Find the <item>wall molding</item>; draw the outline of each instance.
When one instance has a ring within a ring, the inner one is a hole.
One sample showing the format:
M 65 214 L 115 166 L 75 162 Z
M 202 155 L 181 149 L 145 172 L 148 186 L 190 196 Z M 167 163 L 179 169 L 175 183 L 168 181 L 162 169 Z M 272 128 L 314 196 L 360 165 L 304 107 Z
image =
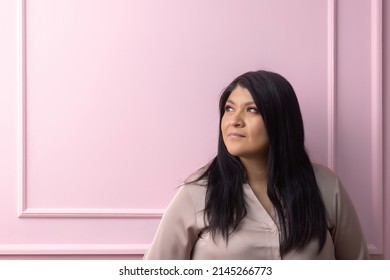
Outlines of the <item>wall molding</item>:
M 18 29 L 17 38 L 18 42 L 17 59 L 18 66 L 17 101 L 18 158 L 17 189 L 18 217 L 23 218 L 46 218 L 50 217 L 67 218 L 161 218 L 164 209 L 96 208 L 30 208 L 28 204 L 26 146 L 28 138 L 26 131 L 26 10 L 26 0 L 18 0 Z M 382 82 L 383 78 L 382 65 L 382 0 L 371 0 L 371 99 L 372 103 L 371 112 L 372 121 L 371 130 L 371 159 L 372 165 L 371 192 L 372 196 L 371 203 L 371 222 L 373 226 L 372 230 L 374 238 L 368 245 L 371 254 L 383 254 L 383 248 L 383 125 L 383 110 L 382 106 L 383 93 Z M 327 37 L 328 41 L 327 62 L 328 87 L 327 91 L 328 135 L 328 167 L 334 170 L 336 164 L 335 159 L 335 132 L 337 117 L 336 103 L 337 67 L 337 0 L 327 0 Z M 14 252 L 8 254 L 34 254 L 33 251 L 43 255 L 45 250 L 50 253 L 72 251 L 78 254 L 89 252 L 96 252 L 100 250 L 101 254 L 114 254 L 115 246 L 119 246 L 130 254 L 137 254 L 134 252 L 144 252 L 148 245 L 132 245 L 124 244 L 106 245 L 96 244 L 86 245 L 36 244 L 32 245 L 26 244 L 17 244 L 9 245 L 0 244 L 0 255 L 7 251 Z M 144 246 L 142 250 L 138 246 Z
M 150 245 L 148 244 L 0 244 L 0 256 L 3 255 L 143 255 Z
M 53 218 L 51 217 L 60 218 L 157 218 L 161 218 L 164 211 L 164 209 L 134 209 L 120 208 L 116 209 L 110 208 L 25 208 L 19 215 L 20 218 Z
M 18 0 L 17 7 L 18 30 L 17 33 L 17 62 L 18 66 L 17 81 L 17 112 L 18 116 L 17 121 L 18 141 L 17 145 L 18 147 L 17 190 L 17 199 L 18 217 L 23 218 L 45 218 L 49 217 L 66 218 L 161 218 L 165 209 L 145 209 L 137 208 L 133 209 L 125 208 L 93 208 L 34 208 L 28 207 L 27 198 L 28 193 L 27 186 L 27 152 L 26 145 L 28 138 L 26 131 L 26 92 L 27 92 L 26 77 L 26 0 Z
M 377 254 L 383 254 L 383 165 L 383 107 L 382 109 L 383 90 L 382 81 L 383 77 L 382 54 L 382 25 L 383 21 L 382 16 L 382 0 L 371 0 L 371 107 L 371 135 L 372 145 L 371 150 L 372 172 L 372 176 L 371 180 L 372 184 L 372 220 L 373 228 L 372 228 L 375 238 L 375 244 L 369 244 L 370 249 L 370 253 Z
M 371 138 L 372 142 L 371 149 L 371 161 L 372 165 L 371 184 L 371 192 L 372 196 L 371 205 L 371 222 L 373 226 L 374 240 L 369 240 L 368 246 L 370 254 L 383 254 L 383 144 L 383 112 L 382 103 L 383 93 L 382 82 L 383 78 L 382 67 L 382 8 L 383 0 L 371 0 Z M 338 165 L 335 159 L 337 110 L 337 91 L 336 93 L 337 84 L 337 0 L 327 0 L 327 31 L 328 49 L 327 60 L 328 89 L 327 93 L 328 101 L 328 167 L 334 171 Z
M 328 104 L 327 108 L 328 122 L 328 140 L 327 138 L 328 144 L 328 167 L 333 170 L 335 169 L 335 134 L 336 106 L 335 102 L 336 88 L 336 13 L 335 0 L 327 0 L 327 41 L 328 45 L 327 54 L 327 79 L 328 83 L 327 88 L 327 100 Z
M 17 160 L 18 164 L 17 169 L 17 200 L 18 214 L 23 213 L 26 206 L 26 198 L 25 194 L 26 190 L 26 178 L 25 174 L 26 168 L 26 162 L 25 153 L 26 149 L 25 145 L 26 139 L 26 133 L 25 122 L 26 116 L 25 103 L 26 81 L 25 36 L 26 26 L 25 17 L 25 0 L 18 0 L 17 5 L 17 49 L 17 114 L 17 130 L 18 134 L 17 141 L 17 145 L 18 149 L 17 154 Z

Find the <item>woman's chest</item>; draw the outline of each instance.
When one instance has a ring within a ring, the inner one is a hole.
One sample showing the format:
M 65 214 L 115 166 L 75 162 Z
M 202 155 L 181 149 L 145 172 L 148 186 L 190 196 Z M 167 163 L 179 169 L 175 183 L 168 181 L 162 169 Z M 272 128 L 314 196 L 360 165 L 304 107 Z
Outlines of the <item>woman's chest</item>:
M 262 224 L 247 217 L 245 217 L 241 222 L 239 226 L 229 237 L 228 243 L 219 233 L 215 235 L 214 240 L 210 232 L 207 231 L 200 234 L 199 238 L 195 244 L 192 251 L 192 259 L 280 259 L 279 248 L 279 232 L 276 225 L 270 226 L 267 224 Z

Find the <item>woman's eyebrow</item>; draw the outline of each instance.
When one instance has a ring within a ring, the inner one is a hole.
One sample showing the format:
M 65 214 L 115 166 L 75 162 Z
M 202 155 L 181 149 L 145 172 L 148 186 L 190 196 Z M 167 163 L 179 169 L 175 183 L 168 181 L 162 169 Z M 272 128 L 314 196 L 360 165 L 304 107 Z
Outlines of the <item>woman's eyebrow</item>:
M 255 104 L 255 102 L 254 101 L 250 101 L 243 104 L 246 106 Z M 229 102 L 230 103 L 234 105 L 235 105 L 235 102 L 229 99 L 225 102 L 228 103 Z

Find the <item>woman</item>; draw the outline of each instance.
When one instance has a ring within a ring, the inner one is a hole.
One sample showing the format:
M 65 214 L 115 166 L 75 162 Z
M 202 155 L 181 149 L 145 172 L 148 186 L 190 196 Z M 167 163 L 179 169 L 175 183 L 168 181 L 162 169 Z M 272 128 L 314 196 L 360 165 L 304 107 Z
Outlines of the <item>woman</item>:
M 354 207 L 338 178 L 327 168 L 311 163 L 305 149 L 303 122 L 297 98 L 293 89 L 289 82 L 278 74 L 265 71 L 247 72 L 238 77 L 225 89 L 220 99 L 220 123 L 218 153 L 212 162 L 191 176 L 180 189 L 166 210 L 150 249 L 145 255 L 144 259 L 366 259 L 368 255 L 365 240 Z

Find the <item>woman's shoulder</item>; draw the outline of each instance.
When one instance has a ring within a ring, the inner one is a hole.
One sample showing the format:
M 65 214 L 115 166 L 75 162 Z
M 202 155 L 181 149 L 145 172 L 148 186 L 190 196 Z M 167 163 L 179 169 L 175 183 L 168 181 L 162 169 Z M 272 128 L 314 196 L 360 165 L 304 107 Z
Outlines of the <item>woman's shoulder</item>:
M 200 168 L 194 172 L 189 175 L 184 181 L 183 185 L 203 185 L 206 183 L 207 186 L 207 181 L 204 177 L 200 180 L 199 180 L 203 174 L 204 174 L 207 169 L 208 166 L 207 165 Z
M 205 194 L 206 196 L 207 184 L 207 179 L 203 179 L 199 180 L 199 179 L 206 169 L 206 167 L 203 167 L 192 173 L 186 178 L 181 186 L 180 186 L 176 196 L 182 197 L 185 196 L 191 199 L 192 204 L 193 204 L 199 208 L 200 204 L 204 204 Z
M 317 183 L 320 189 L 325 188 L 329 188 L 333 186 L 338 185 L 339 181 L 339 178 L 332 170 L 325 166 L 320 164 L 314 163 L 312 164 Z
M 325 204 L 331 203 L 341 192 L 345 192 L 339 178 L 332 170 L 327 167 L 323 165 L 317 164 L 313 164 L 313 167 L 317 183 Z
M 204 191 L 207 189 L 208 181 L 208 176 L 209 175 L 205 174 L 208 169 L 209 165 L 209 163 L 194 172 L 189 175 L 184 181 L 182 185 L 184 187 L 186 187 L 186 189 L 198 191 L 199 190 Z
M 313 165 L 313 166 L 318 185 L 325 205 L 328 221 L 328 228 L 332 236 L 335 248 L 336 259 L 366 259 L 368 256 L 366 245 L 355 207 L 346 190 L 336 174 L 328 168 L 317 164 Z
M 322 165 L 317 164 L 313 164 L 313 167 L 316 178 L 317 184 L 319 188 L 327 212 L 332 224 L 336 223 L 338 213 L 336 212 L 341 210 L 340 205 L 350 205 L 350 199 L 339 178 L 331 169 Z

